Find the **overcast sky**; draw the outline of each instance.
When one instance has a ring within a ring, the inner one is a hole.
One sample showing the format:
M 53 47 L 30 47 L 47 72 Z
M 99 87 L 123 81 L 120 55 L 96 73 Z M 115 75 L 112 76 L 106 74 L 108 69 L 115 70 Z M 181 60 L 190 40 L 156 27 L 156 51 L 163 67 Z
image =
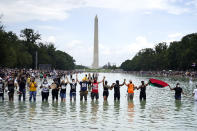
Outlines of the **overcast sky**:
M 127 59 L 131 59 L 141 48 L 154 47 L 154 45 L 160 42 L 168 42 L 181 39 L 181 37 L 187 34 L 197 32 L 197 0 L 0 0 L 0 12 L 3 16 L 2 20 L 6 30 L 9 31 L 13 31 L 19 35 L 21 29 L 27 28 L 31 28 L 40 33 L 43 41 L 51 42 L 55 43 L 55 47 L 60 50 L 64 51 L 73 56 L 77 64 L 82 64 L 88 66 L 92 64 L 93 53 L 94 25 L 94 18 L 96 14 L 98 15 L 99 27 L 99 62 L 101 66 L 109 62 L 119 65 Z

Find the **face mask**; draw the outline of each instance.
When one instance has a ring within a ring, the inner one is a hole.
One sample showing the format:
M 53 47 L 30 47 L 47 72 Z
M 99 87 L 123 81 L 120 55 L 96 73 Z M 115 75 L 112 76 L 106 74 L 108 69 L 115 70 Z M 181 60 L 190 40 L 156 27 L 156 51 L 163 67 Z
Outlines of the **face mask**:
M 180 85 L 177 85 L 177 87 L 180 87 Z

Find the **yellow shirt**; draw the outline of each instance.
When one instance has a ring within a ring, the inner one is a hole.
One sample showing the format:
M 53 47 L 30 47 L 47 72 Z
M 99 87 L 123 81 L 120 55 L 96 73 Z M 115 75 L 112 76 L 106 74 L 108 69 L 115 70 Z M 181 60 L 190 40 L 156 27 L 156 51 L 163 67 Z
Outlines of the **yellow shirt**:
M 28 76 L 27 81 L 28 85 L 30 82 L 30 78 Z
M 30 82 L 29 89 L 30 87 L 30 91 L 36 91 L 36 85 L 35 87 L 36 83 L 37 82 Z

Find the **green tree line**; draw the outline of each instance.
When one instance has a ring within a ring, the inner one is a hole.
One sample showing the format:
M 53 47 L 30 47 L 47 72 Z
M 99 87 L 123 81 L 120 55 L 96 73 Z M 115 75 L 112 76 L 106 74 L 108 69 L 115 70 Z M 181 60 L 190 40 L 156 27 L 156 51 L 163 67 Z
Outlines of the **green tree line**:
M 43 43 L 38 41 L 41 40 L 41 35 L 33 30 L 34 29 L 29 29 L 27 28 L 23 30 L 21 30 L 20 37 L 11 31 L 7 32 L 4 28 L 2 24 L 0 26 L 0 57 L 1 55 L 0 63 L 0 67 L 5 68 L 30 68 L 35 69 L 35 63 L 36 51 L 38 55 L 38 65 L 41 64 L 51 64 L 52 68 L 64 70 L 70 70 L 75 68 L 75 60 L 68 54 L 55 48 L 53 43 Z
M 169 46 L 165 42 L 157 44 L 154 48 L 146 48 L 139 51 L 131 60 L 127 60 L 122 63 L 120 67 L 121 68 L 126 71 L 141 71 L 139 70 L 150 71 L 171 70 L 183 70 L 181 71 L 192 69 L 192 65 L 194 65 L 194 63 L 197 63 L 197 33 L 193 33 L 185 36 L 179 41 L 175 41 L 170 43 Z

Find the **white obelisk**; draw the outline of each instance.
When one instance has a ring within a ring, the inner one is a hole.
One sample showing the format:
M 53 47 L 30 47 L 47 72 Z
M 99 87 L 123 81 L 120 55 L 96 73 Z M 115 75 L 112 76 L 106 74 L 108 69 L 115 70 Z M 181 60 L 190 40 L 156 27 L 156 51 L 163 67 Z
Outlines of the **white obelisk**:
M 95 69 L 99 68 L 99 54 L 98 49 L 99 51 L 98 42 L 98 19 L 96 14 L 94 22 L 94 47 L 93 62 L 92 67 Z

